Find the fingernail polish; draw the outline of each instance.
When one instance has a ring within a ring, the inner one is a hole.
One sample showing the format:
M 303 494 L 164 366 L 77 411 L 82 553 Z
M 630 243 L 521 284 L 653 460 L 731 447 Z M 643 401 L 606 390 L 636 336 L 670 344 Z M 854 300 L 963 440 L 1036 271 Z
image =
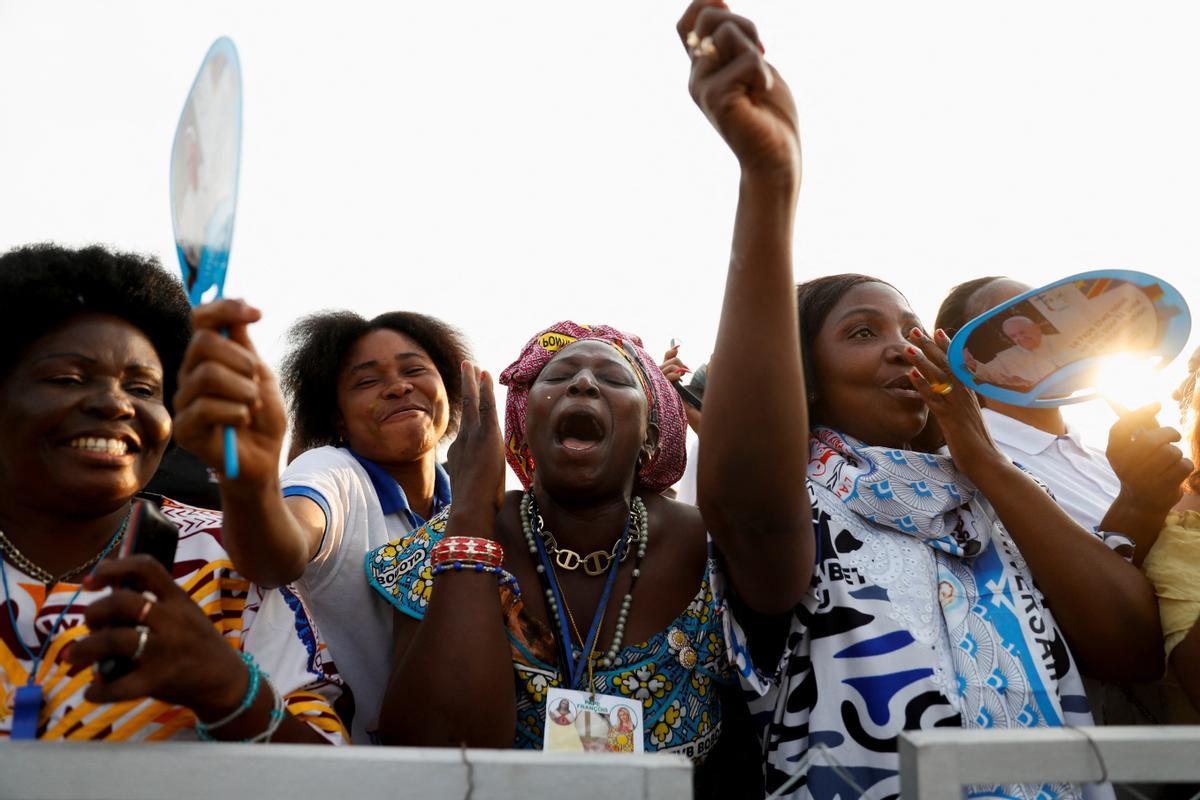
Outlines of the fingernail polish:
M 910 345 L 906 347 L 906 351 L 911 355 L 917 355 L 919 351 L 916 347 Z

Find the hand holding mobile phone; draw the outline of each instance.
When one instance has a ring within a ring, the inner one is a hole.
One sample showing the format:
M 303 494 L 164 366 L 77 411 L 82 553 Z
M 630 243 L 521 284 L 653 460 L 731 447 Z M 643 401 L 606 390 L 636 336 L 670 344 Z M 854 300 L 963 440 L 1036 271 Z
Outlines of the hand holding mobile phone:
M 116 553 L 117 559 L 137 554 L 148 554 L 155 558 L 169 573 L 173 570 L 178 540 L 178 528 L 159 509 L 153 502 L 140 499 L 135 501 L 135 506 L 126 537 L 121 543 Z M 96 672 L 99 679 L 106 682 L 114 681 L 127 674 L 134 668 L 134 660 L 124 657 L 116 657 L 102 660 L 96 664 Z M 125 585 L 125 588 L 137 589 L 140 587 Z

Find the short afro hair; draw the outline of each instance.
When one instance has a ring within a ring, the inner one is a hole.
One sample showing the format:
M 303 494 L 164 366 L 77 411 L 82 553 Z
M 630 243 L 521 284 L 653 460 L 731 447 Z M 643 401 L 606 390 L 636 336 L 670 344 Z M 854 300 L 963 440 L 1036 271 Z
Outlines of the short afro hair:
M 339 411 L 337 404 L 338 377 L 354 344 L 364 336 L 378 330 L 391 330 L 409 337 L 424 349 L 433 362 L 445 386 L 449 402 L 450 420 L 447 430 L 448 437 L 457 432 L 461 417 L 462 384 L 461 379 L 461 363 L 473 357 L 460 331 L 433 317 L 409 311 L 388 312 L 368 320 L 351 311 L 327 311 L 303 317 L 289 330 L 290 349 L 281 366 L 281 384 L 287 398 L 292 427 L 291 457 L 308 450 L 338 442 L 337 422 Z
M 106 314 L 121 318 L 141 331 L 154 347 L 164 368 L 164 401 L 170 411 L 180 367 L 191 336 L 191 307 L 179 280 L 164 270 L 156 258 L 94 246 L 74 250 L 48 242 L 20 247 L 0 255 L 0 337 L 0 378 L 6 378 L 31 344 L 77 315 L 88 313 Z

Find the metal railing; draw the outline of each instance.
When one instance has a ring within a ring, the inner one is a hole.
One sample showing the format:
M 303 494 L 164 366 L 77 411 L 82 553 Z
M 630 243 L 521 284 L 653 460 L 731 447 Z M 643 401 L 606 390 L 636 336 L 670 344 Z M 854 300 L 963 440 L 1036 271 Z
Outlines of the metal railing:
M 965 785 L 1060 782 L 1087 783 L 1108 782 L 1171 783 L 1200 782 L 1200 726 L 1112 726 L 1079 728 L 1042 728 L 1030 730 L 974 730 L 944 729 L 908 732 L 900 736 L 901 794 L 907 800 L 961 800 Z
M 0 746 L 0 800 L 232 800 L 249 796 L 257 800 L 352 800 L 357 797 L 438 800 L 685 800 L 692 796 L 692 767 L 682 756 L 572 755 L 515 751 L 361 747 L 341 748 L 295 745 L 59 743 L 6 743 Z M 907 800 L 961 800 L 966 784 L 1074 782 L 1200 783 L 1200 726 L 1135 726 L 1020 730 L 975 730 L 943 729 L 905 733 L 900 736 L 901 794 Z
M 308 745 L 257 745 L 170 743 L 153 744 L 8 742 L 0 745 L 0 798 L 27 800 L 266 800 L 404 800 L 613 800 L 691 800 L 693 771 L 686 757 L 662 755 L 547 754 L 523 751 L 364 747 L 333 748 Z

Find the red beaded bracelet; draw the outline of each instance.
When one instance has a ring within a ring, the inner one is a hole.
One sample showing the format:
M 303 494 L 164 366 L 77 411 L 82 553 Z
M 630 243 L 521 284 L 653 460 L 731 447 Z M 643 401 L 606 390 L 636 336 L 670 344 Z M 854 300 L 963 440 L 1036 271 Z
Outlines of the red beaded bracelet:
M 480 537 L 461 536 L 445 537 L 433 547 L 431 553 L 431 566 L 455 562 L 469 563 L 473 564 L 477 563 L 492 567 L 499 567 L 503 564 L 504 552 L 502 546 L 492 540 Z

